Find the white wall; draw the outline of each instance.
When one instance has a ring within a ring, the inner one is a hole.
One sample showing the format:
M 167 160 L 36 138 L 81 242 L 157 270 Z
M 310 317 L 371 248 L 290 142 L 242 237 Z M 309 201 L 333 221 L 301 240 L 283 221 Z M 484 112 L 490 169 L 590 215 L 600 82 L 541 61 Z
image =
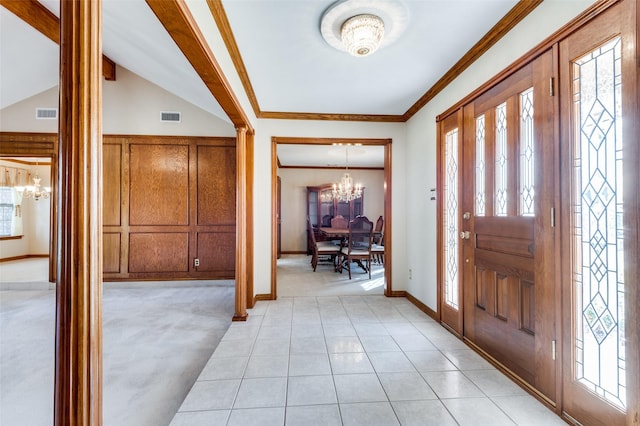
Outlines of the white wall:
M 179 98 L 122 67 L 118 66 L 116 73 L 117 77 L 116 81 L 103 81 L 103 134 L 177 135 L 194 136 L 230 136 L 235 137 L 236 133 L 233 125 Z M 58 90 L 57 86 L 44 92 L 0 110 L 0 131 L 57 133 L 58 120 L 35 120 L 35 107 L 58 108 Z M 183 120 L 179 123 L 160 122 L 160 111 L 181 111 Z
M 271 199 L 271 140 L 272 136 L 289 137 L 356 138 L 392 139 L 392 184 L 391 193 L 393 241 L 388 242 L 393 245 L 393 260 L 392 277 L 394 290 L 406 289 L 407 278 L 406 257 L 406 231 L 404 211 L 406 205 L 405 190 L 405 148 L 406 142 L 405 133 L 406 125 L 402 123 L 374 123 L 289 120 L 270 120 L 260 119 L 255 124 L 256 132 L 254 158 L 255 172 L 254 179 L 254 290 L 256 294 L 270 294 L 271 259 L 268 255 L 271 251 Z
M 552 0 L 544 2 L 507 35 L 416 114 L 407 124 L 406 180 L 408 184 L 408 191 L 413 194 L 422 194 L 429 188 L 436 188 L 436 116 L 443 112 L 504 69 L 572 19 L 592 4 L 592 0 Z M 412 232 L 406 232 L 407 238 L 408 268 L 412 269 L 412 279 L 408 281 L 407 291 L 431 308 L 435 310 L 437 306 L 436 266 L 436 202 L 421 196 L 407 198 L 406 211 L 411 212 L 406 218 L 405 226 Z
M 344 169 L 337 170 L 325 169 L 286 169 L 278 169 L 278 174 L 281 178 L 281 222 L 282 226 L 281 235 L 281 246 L 283 251 L 306 252 L 307 248 L 307 186 L 315 186 L 332 183 L 339 180 L 344 172 Z M 384 170 L 351 170 L 354 181 L 362 184 L 365 189 L 363 199 L 364 199 L 363 212 L 374 224 L 379 216 L 384 216 Z

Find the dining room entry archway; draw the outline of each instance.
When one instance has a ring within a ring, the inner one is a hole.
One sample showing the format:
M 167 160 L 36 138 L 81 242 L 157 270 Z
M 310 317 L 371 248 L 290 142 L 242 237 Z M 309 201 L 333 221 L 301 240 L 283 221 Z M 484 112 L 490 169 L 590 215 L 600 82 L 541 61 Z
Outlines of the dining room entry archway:
M 277 212 L 277 197 L 275 197 L 277 191 L 278 167 L 277 146 L 286 144 L 307 145 L 325 145 L 330 146 L 336 144 L 360 144 L 364 146 L 384 146 L 384 182 L 383 189 L 384 209 L 385 263 L 384 280 L 385 278 L 384 296 L 394 296 L 392 281 L 392 223 L 391 200 L 392 195 L 391 174 L 391 157 L 392 139 L 331 138 L 313 138 L 283 137 L 273 136 L 271 140 L 271 159 L 272 207 L 271 222 L 272 226 L 271 253 L 271 278 L 270 299 L 277 299 L 277 253 L 278 249 L 277 232 L 278 221 Z

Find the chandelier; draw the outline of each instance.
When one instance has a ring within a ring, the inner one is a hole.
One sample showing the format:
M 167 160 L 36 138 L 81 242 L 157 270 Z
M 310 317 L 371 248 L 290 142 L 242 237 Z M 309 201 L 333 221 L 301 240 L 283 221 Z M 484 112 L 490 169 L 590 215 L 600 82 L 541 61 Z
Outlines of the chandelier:
M 359 183 L 354 184 L 353 179 L 348 169 L 348 145 L 346 148 L 346 161 L 345 172 L 339 183 L 333 183 L 333 198 L 345 202 L 349 202 L 362 196 L 362 185 Z
M 38 174 L 37 167 L 37 162 L 35 175 L 33 178 L 33 185 L 29 185 L 24 187 L 15 187 L 18 191 L 22 190 L 22 198 L 32 198 L 36 201 L 42 198 L 47 200 L 50 196 L 51 188 L 49 187 L 42 187 L 40 183 L 41 179 Z
M 344 22 L 341 28 L 341 40 L 346 50 L 353 56 L 361 57 L 369 55 L 373 53 L 377 50 L 384 35 L 384 22 L 377 16 L 369 14 L 362 14 L 351 17 Z

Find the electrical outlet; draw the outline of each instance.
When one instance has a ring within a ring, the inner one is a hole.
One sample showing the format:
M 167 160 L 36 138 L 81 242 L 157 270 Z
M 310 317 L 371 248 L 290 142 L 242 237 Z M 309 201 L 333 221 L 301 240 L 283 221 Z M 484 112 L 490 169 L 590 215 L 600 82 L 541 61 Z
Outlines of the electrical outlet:
M 409 278 L 411 281 L 412 277 L 412 269 L 409 269 Z
M 195 258 L 194 261 L 194 267 L 198 267 L 200 266 L 200 262 L 199 258 Z

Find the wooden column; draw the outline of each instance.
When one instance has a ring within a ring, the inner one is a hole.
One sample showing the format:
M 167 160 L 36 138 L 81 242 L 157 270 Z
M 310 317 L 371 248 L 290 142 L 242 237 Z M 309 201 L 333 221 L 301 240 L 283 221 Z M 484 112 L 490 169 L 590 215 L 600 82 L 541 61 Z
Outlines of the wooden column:
M 101 185 L 102 175 L 101 72 L 101 0 L 86 1 L 61 1 L 59 159 L 58 187 L 59 191 L 57 223 L 58 231 L 58 255 L 56 318 L 56 344 L 54 418 L 54 425 L 102 425 L 102 292 L 101 288 L 102 268 L 102 208 Z
M 245 239 L 246 243 L 246 298 L 247 308 L 253 308 L 255 303 L 254 296 L 254 277 L 253 272 L 254 248 L 254 234 L 253 230 L 254 214 L 253 202 L 254 170 L 254 133 L 247 130 L 246 135 L 247 142 L 245 151 L 246 163 L 245 167 L 246 171 L 246 198 L 245 213 L 246 235 Z
M 247 127 L 238 127 L 236 141 L 236 171 L 237 175 L 236 206 L 236 242 L 235 291 L 235 313 L 233 317 L 233 321 L 246 321 L 248 315 L 246 310 L 247 308 L 247 227 L 246 223 L 247 207 Z

